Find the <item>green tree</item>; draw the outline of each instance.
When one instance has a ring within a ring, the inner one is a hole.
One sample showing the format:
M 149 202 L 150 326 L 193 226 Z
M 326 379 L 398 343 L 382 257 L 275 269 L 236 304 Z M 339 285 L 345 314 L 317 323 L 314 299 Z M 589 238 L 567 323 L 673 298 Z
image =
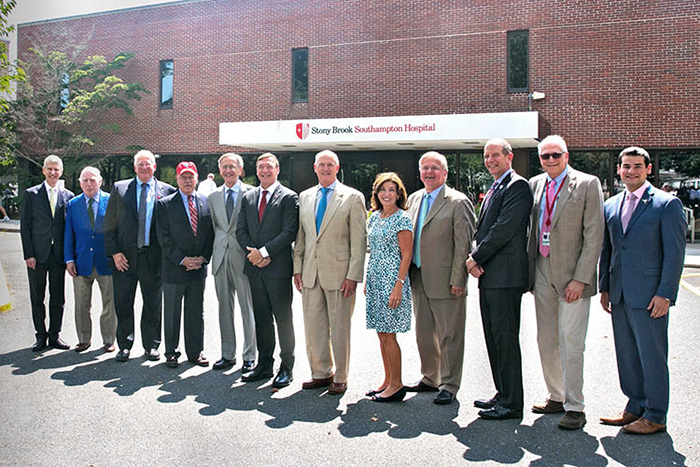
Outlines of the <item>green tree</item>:
M 70 166 L 78 164 L 78 159 L 97 143 L 100 134 L 104 132 L 121 132 L 120 126 L 108 119 L 114 110 L 132 114 L 129 101 L 141 99 L 141 95 L 148 92 L 141 83 L 126 83 L 115 74 L 133 57 L 133 53 L 118 53 L 111 62 L 101 55 L 88 56 L 80 64 L 66 52 L 52 51 L 46 52 L 37 47 L 29 49 L 32 54 L 31 60 L 22 64 L 30 78 L 19 84 L 16 101 L 10 103 L 9 113 L 16 123 L 19 138 L 13 148 L 15 157 L 27 160 L 39 166 L 46 154 L 55 154 L 64 159 L 67 173 Z M 91 163 L 95 163 L 109 155 L 93 153 Z

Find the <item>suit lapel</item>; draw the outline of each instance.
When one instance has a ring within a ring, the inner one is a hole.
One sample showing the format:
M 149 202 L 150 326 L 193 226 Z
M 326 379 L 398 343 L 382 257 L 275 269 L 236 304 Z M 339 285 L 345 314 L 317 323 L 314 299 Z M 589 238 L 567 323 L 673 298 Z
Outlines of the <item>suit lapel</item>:
M 499 184 L 495 189 L 488 202 L 486 206 L 482 205 L 482 209 L 480 211 L 477 226 L 477 230 L 486 214 L 490 209 L 493 205 L 497 198 L 501 196 L 505 188 L 511 180 L 513 171 L 511 171 Z
M 276 204 L 281 192 L 281 185 L 279 185 L 270 196 L 270 198 L 266 205 L 264 213 L 261 221 L 259 220 L 259 225 L 263 225 L 262 224 L 268 216 L 269 210 L 274 204 Z M 256 214 L 259 212 L 260 201 L 263 191 L 262 187 L 259 187 L 258 194 L 257 198 L 258 198 Z M 259 219 L 259 215 L 255 217 Z
M 42 183 L 38 191 L 39 201 L 42 207 L 45 211 L 49 219 L 53 219 L 53 215 L 52 215 L 49 201 L 48 192 L 44 183 Z
M 418 198 L 418 202 L 412 205 L 409 210 L 409 214 L 415 231 L 417 227 L 418 216 L 423 198 L 425 194 L 425 189 L 422 189 L 417 192 L 416 197 Z
M 446 201 L 446 194 L 447 186 L 445 185 L 440 192 L 434 201 L 428 212 L 424 221 L 423 226 L 424 227 L 436 216 L 440 209 L 445 205 Z
M 325 230 L 330 220 L 337 210 L 342 203 L 344 196 L 344 194 L 340 183 L 338 182 L 335 189 L 334 189 L 330 199 L 319 230 L 318 234 L 319 238 Z
M 571 169 L 569 169 L 569 172 L 562 182 L 564 185 L 561 189 L 559 196 L 556 202 L 556 207 L 552 219 L 552 229 L 556 225 L 557 221 L 564 209 L 572 193 L 576 181 L 574 177 L 571 177 Z
M 106 211 L 106 209 L 108 202 L 107 194 L 103 191 L 100 190 L 99 195 L 100 195 L 99 202 L 97 207 L 97 211 L 98 215 L 95 221 L 95 226 L 94 231 L 101 231 L 103 227 L 103 222 Z
M 628 224 L 626 232 L 629 232 L 639 217 L 641 217 L 653 198 L 654 194 L 652 191 L 652 187 L 651 186 L 647 188 L 640 200 L 637 204 Z
M 127 187 L 127 190 L 124 197 L 127 203 L 129 203 L 131 206 L 133 214 L 138 221 L 138 207 L 136 189 L 137 179 L 133 179 Z
M 533 203 L 534 217 L 535 221 L 534 228 L 538 230 L 535 232 L 539 237 L 539 219 L 540 217 L 542 197 L 544 193 L 544 188 L 547 182 L 547 177 L 546 174 L 543 178 L 539 179 L 535 187 L 533 194 L 534 201 Z

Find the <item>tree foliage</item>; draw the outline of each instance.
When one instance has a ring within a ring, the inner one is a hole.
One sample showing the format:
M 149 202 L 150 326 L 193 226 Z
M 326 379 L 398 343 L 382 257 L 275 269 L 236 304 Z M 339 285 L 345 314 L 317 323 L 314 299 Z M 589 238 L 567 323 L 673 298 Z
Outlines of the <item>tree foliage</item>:
M 100 55 L 91 55 L 81 61 L 77 59 L 83 48 L 76 48 L 71 52 L 46 50 L 42 47 L 29 48 L 32 58 L 21 64 L 30 78 L 18 84 L 17 99 L 9 104 L 7 117 L 15 122 L 18 136 L 12 145 L 12 151 L 17 158 L 25 159 L 39 166 L 46 154 L 54 154 L 64 159 L 64 165 L 72 159 L 76 162 L 97 143 L 100 134 L 106 132 L 118 133 L 122 130 L 118 124 L 110 120 L 113 111 L 132 113 L 129 101 L 141 99 L 142 94 L 149 93 L 141 83 L 127 83 L 115 73 L 123 68 L 134 55 L 130 53 L 119 53 L 111 61 Z

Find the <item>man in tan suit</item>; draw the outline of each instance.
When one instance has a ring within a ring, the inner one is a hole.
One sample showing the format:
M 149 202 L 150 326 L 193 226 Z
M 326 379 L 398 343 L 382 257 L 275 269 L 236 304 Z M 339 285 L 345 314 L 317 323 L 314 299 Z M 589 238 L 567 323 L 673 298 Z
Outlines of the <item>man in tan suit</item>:
M 528 251 L 531 286 L 535 296 L 539 348 L 544 377 L 550 395 L 545 403 L 532 406 L 533 413 L 550 413 L 565 412 L 558 425 L 563 429 L 574 430 L 585 426 L 583 388 L 583 354 L 589 314 L 590 297 L 596 294 L 596 267 L 604 236 L 603 196 L 598 178 L 575 170 L 568 165 L 569 156 L 566 143 L 560 136 L 552 135 L 541 141 L 538 147 L 540 161 L 545 173 L 533 177 L 529 182 L 534 195 L 534 202 L 531 214 Z
M 243 326 L 244 343 L 242 355 L 243 359 L 242 373 L 248 373 L 255 367 L 256 347 L 255 325 L 249 280 L 243 271 L 246 260 L 246 253 L 240 246 L 236 238 L 237 221 L 241 207 L 242 196 L 253 187 L 242 182 L 239 178 L 243 170 L 243 161 L 240 155 L 233 153 L 225 153 L 219 159 L 218 164 L 220 173 L 224 180 L 224 185 L 209 195 L 209 203 L 215 235 L 212 258 L 212 268 L 219 305 L 219 317 L 222 358 L 213 364 L 214 370 L 224 370 L 232 367 L 236 361 L 236 339 L 234 325 L 234 300 L 237 293 Z
M 302 294 L 307 353 L 312 373 L 312 380 L 303 383 L 302 389 L 311 389 L 329 386 L 329 394 L 341 394 L 346 392 L 350 352 L 351 320 L 355 298 L 356 284 L 362 281 L 367 242 L 366 233 L 366 214 L 364 198 L 360 192 L 337 181 L 340 160 L 333 151 L 325 150 L 315 155 L 314 169 L 320 184 L 302 192 L 299 201 L 299 229 L 294 248 L 294 285 Z M 336 368 L 333 374 L 333 361 Z
M 461 383 L 464 351 L 467 273 L 465 263 L 471 251 L 471 241 L 474 235 L 475 218 L 472 204 L 464 194 L 446 186 L 448 169 L 446 159 L 442 154 L 432 151 L 424 154 L 419 161 L 420 178 L 426 188 L 413 193 L 408 200 L 408 210 L 414 225 L 414 244 L 412 265 L 410 271 L 417 343 L 421 361 L 422 380 L 412 386 L 407 386 L 407 390 L 416 392 L 439 391 L 433 402 L 437 404 L 450 404 L 454 399 Z

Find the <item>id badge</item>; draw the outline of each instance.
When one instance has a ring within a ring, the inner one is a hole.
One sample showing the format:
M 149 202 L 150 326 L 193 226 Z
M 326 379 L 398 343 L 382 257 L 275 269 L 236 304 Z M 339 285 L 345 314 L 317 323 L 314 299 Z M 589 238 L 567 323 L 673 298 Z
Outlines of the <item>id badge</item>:
M 550 247 L 550 232 L 544 232 L 542 235 L 542 246 Z

